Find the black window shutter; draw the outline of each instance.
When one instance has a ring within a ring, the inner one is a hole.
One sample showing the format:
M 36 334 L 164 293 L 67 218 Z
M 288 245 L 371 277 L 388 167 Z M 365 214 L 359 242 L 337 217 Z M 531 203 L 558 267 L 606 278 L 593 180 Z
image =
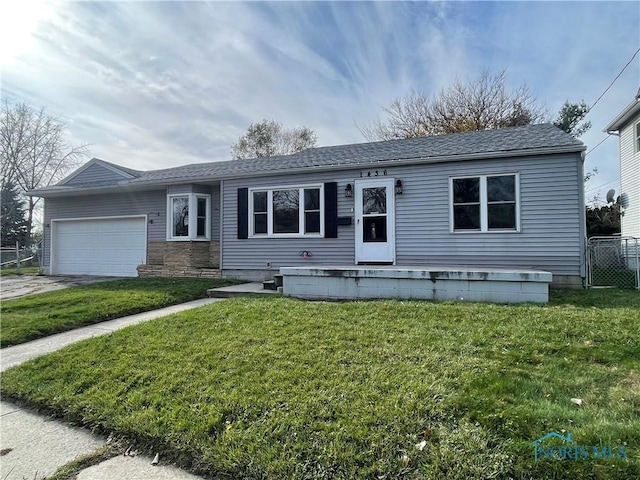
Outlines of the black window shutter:
M 324 223 L 325 221 L 324 230 L 324 238 L 337 238 L 338 229 L 337 228 L 337 182 L 328 182 L 324 184 Z
M 239 188 L 237 191 L 237 239 L 248 239 L 248 188 Z

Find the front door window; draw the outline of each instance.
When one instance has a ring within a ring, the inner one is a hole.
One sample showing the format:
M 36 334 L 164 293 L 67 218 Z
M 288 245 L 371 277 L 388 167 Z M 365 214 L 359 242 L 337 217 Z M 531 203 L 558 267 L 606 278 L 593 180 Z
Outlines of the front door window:
M 387 242 L 387 187 L 364 188 L 362 189 L 363 213 L 363 242 Z

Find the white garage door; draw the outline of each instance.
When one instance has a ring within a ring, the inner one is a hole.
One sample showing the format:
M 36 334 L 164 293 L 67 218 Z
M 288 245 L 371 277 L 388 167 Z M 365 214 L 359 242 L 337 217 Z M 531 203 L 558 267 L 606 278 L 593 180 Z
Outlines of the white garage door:
M 136 265 L 146 263 L 146 217 L 128 217 L 126 218 L 117 218 L 82 220 L 66 220 L 52 221 L 52 241 L 51 274 L 76 274 L 118 276 L 137 276 Z

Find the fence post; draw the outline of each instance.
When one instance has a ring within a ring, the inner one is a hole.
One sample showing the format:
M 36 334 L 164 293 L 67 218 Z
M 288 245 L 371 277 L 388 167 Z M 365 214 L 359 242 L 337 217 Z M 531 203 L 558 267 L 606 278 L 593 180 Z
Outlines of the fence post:
M 640 290 L 640 252 L 638 252 L 638 248 L 640 245 L 638 245 L 638 239 L 636 238 L 635 246 L 636 256 L 636 290 Z
M 16 241 L 16 273 L 19 274 L 20 274 L 20 258 L 19 243 L 20 242 Z

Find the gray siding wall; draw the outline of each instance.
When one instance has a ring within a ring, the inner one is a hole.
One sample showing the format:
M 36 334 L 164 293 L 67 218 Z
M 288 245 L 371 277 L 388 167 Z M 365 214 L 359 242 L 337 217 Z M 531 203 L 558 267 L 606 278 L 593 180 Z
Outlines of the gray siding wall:
M 640 116 L 638 116 L 624 128 L 620 132 L 619 144 L 620 146 L 620 160 L 621 192 L 624 196 L 626 208 L 621 220 L 622 231 L 621 236 L 627 236 L 640 237 L 640 152 L 636 152 L 634 130 L 636 123 L 640 121 Z
M 50 225 L 51 220 L 64 219 L 94 218 L 116 216 L 139 215 L 148 215 L 149 224 L 147 241 L 166 241 L 167 195 L 167 189 L 139 192 L 125 192 L 118 194 L 91 195 L 57 198 L 46 198 L 44 205 L 44 225 Z M 212 195 L 212 240 L 220 240 L 220 205 L 219 186 L 198 186 L 197 193 L 207 193 Z M 50 228 L 44 227 L 44 266 L 48 267 L 50 263 Z M 182 193 L 190 191 L 183 188 Z M 186 186 L 189 190 L 192 186 Z
M 115 184 L 119 181 L 124 180 L 126 177 L 98 164 L 93 164 L 67 182 L 65 185 L 71 186 L 76 185 L 87 185 L 93 183 L 105 183 L 110 182 Z
M 396 252 L 398 265 L 453 265 L 532 268 L 548 270 L 557 275 L 583 275 L 584 210 L 579 192 L 582 187 L 582 167 L 580 154 L 556 155 L 411 166 L 387 167 L 388 176 L 402 180 L 404 193 L 396 196 Z M 283 266 L 318 264 L 354 264 L 354 225 L 338 227 L 338 239 L 306 238 L 261 238 L 237 239 L 237 189 L 334 181 L 338 182 L 338 216 L 353 216 L 354 198 L 344 198 L 345 185 L 376 169 L 363 168 L 356 170 L 225 181 L 223 185 L 223 267 L 224 271 L 266 269 L 266 262 L 272 262 L 272 272 Z M 449 176 L 494 174 L 519 172 L 521 232 L 450 233 Z M 311 259 L 300 258 L 300 251 L 312 251 Z

